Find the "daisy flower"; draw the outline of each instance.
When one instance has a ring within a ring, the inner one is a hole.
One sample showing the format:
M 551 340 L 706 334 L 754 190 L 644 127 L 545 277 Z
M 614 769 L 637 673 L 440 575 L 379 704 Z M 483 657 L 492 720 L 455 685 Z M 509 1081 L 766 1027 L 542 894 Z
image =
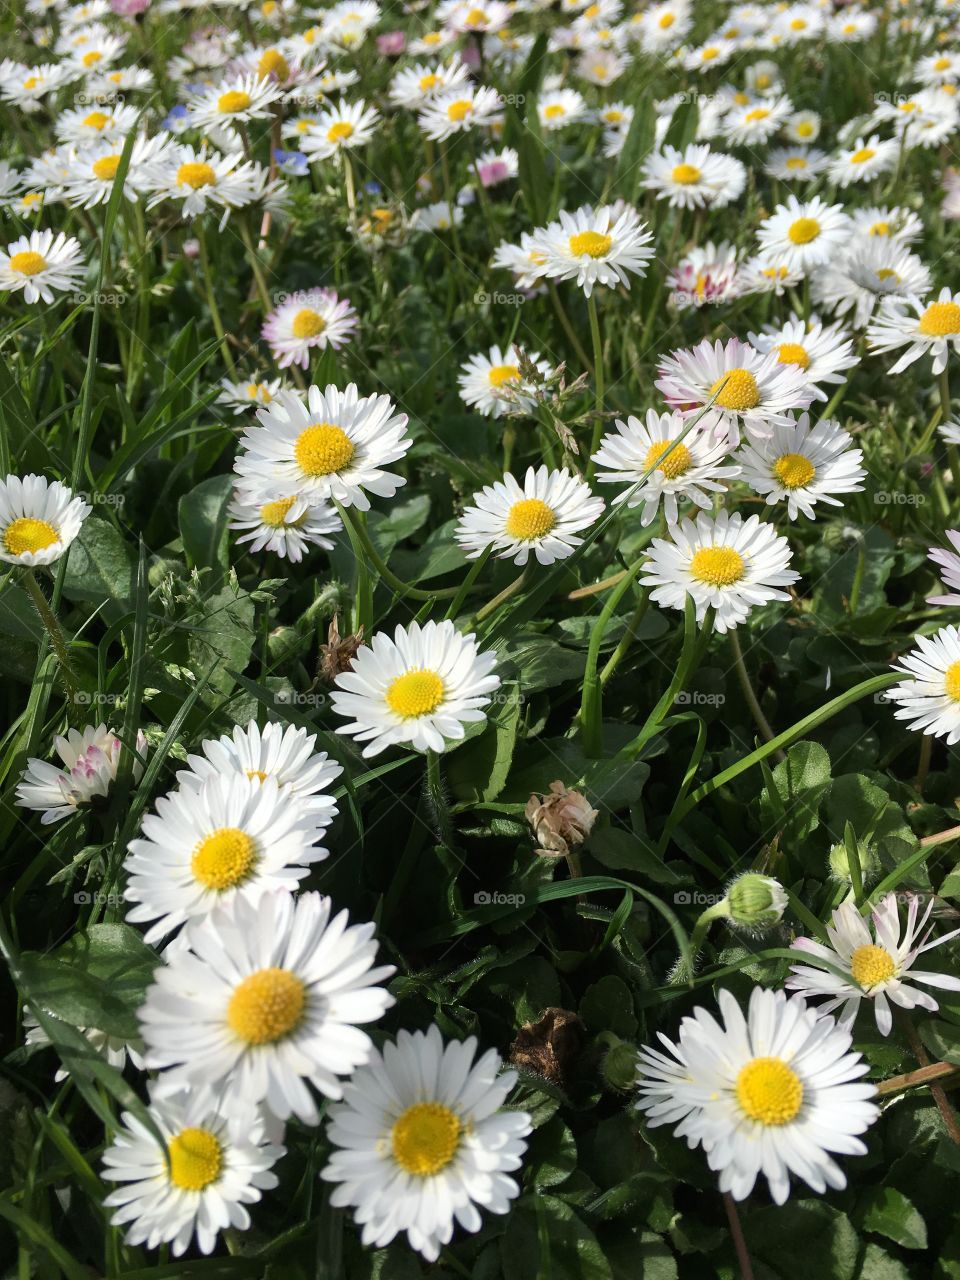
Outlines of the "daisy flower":
M 202 131 L 221 131 L 229 137 L 239 138 L 235 126 L 269 117 L 272 104 L 283 95 L 283 89 L 272 77 L 261 78 L 254 72 L 224 78 L 217 84 L 207 87 L 187 100 L 193 126 Z
M 501 108 L 500 96 L 495 89 L 485 86 L 476 87 L 464 82 L 425 104 L 418 117 L 418 125 L 428 138 L 440 142 L 453 134 L 466 131 L 485 122 Z
M 914 211 L 901 207 L 873 206 L 851 211 L 853 236 L 871 240 L 875 238 L 906 245 L 920 238 L 923 233 L 923 222 Z
M 634 107 L 621 100 L 599 106 L 593 114 L 594 120 L 607 128 L 628 132 L 634 116 Z
M 855 328 L 862 329 L 867 325 L 877 305 L 887 299 L 908 299 L 928 293 L 932 285 L 928 269 L 918 256 L 896 241 L 885 238 L 857 239 L 849 245 L 842 257 L 832 260 L 827 267 L 812 277 L 812 292 L 815 303 L 848 318 Z
M 143 817 L 142 837 L 131 841 L 124 865 L 127 873 L 126 900 L 137 904 L 126 914 L 129 921 L 139 924 L 156 920 L 143 936 L 151 945 L 191 918 L 207 916 L 214 907 L 241 894 L 255 900 L 271 889 L 294 888 L 308 873 L 308 866 L 329 856 L 318 843 L 324 832 L 314 813 L 281 790 L 275 776 L 233 771 L 226 774 L 208 774 L 197 785 L 178 790 L 156 800 L 156 812 Z
M 333 385 L 309 387 L 306 402 L 297 392 L 281 391 L 270 405 L 257 411 L 259 425 L 248 427 L 241 441 L 242 452 L 235 461 L 235 469 L 247 485 L 275 485 L 283 497 L 294 492 L 314 503 L 331 499 L 366 512 L 370 505 L 367 492 L 389 499 L 405 482 L 404 478 L 381 468 L 403 457 L 413 442 L 406 432 L 407 414 L 397 414 L 389 396 L 375 394 L 361 398 L 353 382 L 343 392 Z
M 99 141 L 115 142 L 124 138 L 136 124 L 139 112 L 135 107 L 117 103 L 106 110 L 98 108 L 90 109 L 88 105 L 67 110 L 59 114 L 54 123 L 55 134 L 59 142 L 80 146 Z
M 331 698 L 332 709 L 341 716 L 354 718 L 337 730 L 365 743 L 363 756 L 375 756 L 391 745 L 407 744 L 415 750 L 444 752 L 448 741 L 464 738 L 464 724 L 484 721 L 490 693 L 499 687 L 500 679 L 494 673 L 496 653 L 479 651 L 475 635 L 458 633 L 452 621 L 397 626 L 392 640 L 385 632 L 374 633 L 370 646 L 361 645 L 349 671 L 338 674 Z
M 508 270 L 514 275 L 517 288 L 531 290 L 537 286 L 539 278 L 539 269 L 546 260 L 545 250 L 537 236 L 527 232 L 522 232 L 519 246 L 503 240 L 495 250 L 491 260 L 491 267 Z M 539 229 L 538 234 L 542 236 L 544 229 Z
M 680 439 L 686 425 L 683 415 L 648 409 L 645 422 L 631 415 L 626 422 L 616 420 L 616 432 L 603 435 L 598 452 L 591 459 L 599 467 L 595 477 L 599 482 L 626 484 L 630 486 L 614 498 L 614 505 L 625 502 L 630 509 L 643 504 L 642 525 L 647 527 L 654 521 L 662 503 L 668 526 L 678 521 L 678 500 L 689 500 L 703 510 L 711 509 L 714 494 L 725 492 L 725 482 L 738 476 L 740 467 L 723 465 L 727 452 L 726 444 L 695 425 Z
M 86 267 L 78 240 L 61 232 L 33 230 L 28 236 L 22 236 L 0 251 L 0 291 L 14 292 L 22 289 L 25 302 L 31 304 L 41 300 L 49 305 L 55 301 L 55 292 L 65 292 L 75 288 L 82 283 Z
M 307 729 L 270 722 L 261 730 L 254 719 L 245 728 L 236 724 L 231 735 L 224 734 L 218 739 L 206 739 L 202 744 L 203 755 L 187 755 L 188 770 L 178 772 L 177 780 L 181 788 L 196 791 L 208 777 L 237 775 L 262 781 L 274 777 L 282 795 L 295 796 L 301 807 L 307 811 L 318 829 L 325 830 L 338 812 L 336 802 L 327 792 L 343 771 L 342 767 L 325 752 L 315 752 L 316 735 L 307 733 Z
M 682 61 L 687 70 L 707 73 L 725 64 L 736 52 L 736 44 L 731 41 L 723 41 L 711 40 L 688 51 Z
M 689 208 L 724 208 L 740 195 L 746 182 L 746 170 L 742 163 L 733 157 L 714 152 L 705 144 L 690 143 L 682 152 L 669 145 L 649 156 L 643 166 L 643 186 L 657 192 L 657 199 L 666 199 L 672 207 Z
M 843 372 L 859 364 L 859 357 L 853 353 L 852 336 L 838 324 L 824 326 L 816 317 L 807 324 L 792 313 L 790 319 L 779 327 L 767 326 L 762 334 L 748 334 L 750 343 L 762 352 L 775 351 L 781 364 L 793 365 L 800 369 L 810 384 L 815 398 L 827 402 L 828 396 L 820 388 L 820 384 L 839 385 L 846 380 Z
M 822 502 L 838 508 L 844 504 L 832 495 L 862 491 L 866 472 L 862 465 L 863 451 L 854 447 L 852 437 L 833 420 L 823 419 L 812 428 L 808 413 L 803 413 L 795 424 L 774 424 L 771 437 L 746 443 L 736 457 L 742 465 L 743 480 L 770 504 L 786 501 L 790 520 L 795 520 L 801 513 L 809 519 L 815 519 L 815 503 Z
M 638 1066 L 639 1107 L 651 1127 L 670 1123 L 691 1148 L 703 1147 L 710 1168 L 719 1174 L 719 1189 L 740 1201 L 750 1194 L 760 1173 L 766 1177 L 774 1202 L 782 1205 L 789 1197 L 791 1172 L 817 1192 L 846 1187 L 846 1177 L 830 1154 L 863 1155 L 867 1148 L 859 1137 L 880 1116 L 873 1084 L 861 1082 L 870 1067 L 852 1047 L 850 1031 L 806 1007 L 802 999 L 756 986 L 752 991 L 746 1018 L 731 993 L 722 988 L 717 995 L 722 1022 L 700 1006 L 682 1020 L 676 1044 L 660 1033 L 660 1048 L 641 1048 Z
M 800 992 L 804 998 L 829 997 L 817 1010 L 822 1014 L 839 1009 L 839 1024 L 849 1027 L 854 1024 L 862 999 L 873 1000 L 877 1027 L 883 1036 L 891 1033 L 893 1021 L 891 1003 L 905 1009 L 921 1008 L 936 1013 L 939 1004 L 931 995 L 910 984 L 919 983 L 950 991 L 960 991 L 960 977 L 912 969 L 920 955 L 960 935 L 960 928 L 930 942 L 932 927 L 923 933 L 935 902 L 931 896 L 923 915 L 918 921 L 919 897 L 910 893 L 905 927 L 901 930 L 897 893 L 890 893 L 872 908 L 872 929 L 852 899 L 847 899 L 834 911 L 831 924 L 827 924 L 828 946 L 808 937 L 797 938 L 790 949 L 825 960 L 843 971 L 846 977 L 809 965 L 793 964 L 785 988 Z
M 616 206 L 604 205 L 595 208 L 583 206 L 572 214 L 561 210 L 557 221 L 534 233 L 544 254 L 544 262 L 536 266 L 536 274 L 552 279 L 574 279 L 589 299 L 596 284 L 630 288 L 629 274 L 645 276 L 647 264 L 655 254 L 649 246 L 653 237 L 632 206 L 626 205 L 619 212 Z
M 321 112 L 316 123 L 307 130 L 300 143 L 300 150 L 315 160 L 328 159 L 344 150 L 350 150 L 363 146 L 371 139 L 379 119 L 379 113 L 362 99 L 352 103 L 343 103 L 336 107 L 328 108 Z
M 767 434 L 772 423 L 786 421 L 790 410 L 807 408 L 813 400 L 813 391 L 798 366 L 780 363 L 774 352 L 764 354 L 733 337 L 725 344 L 705 340 L 695 348 L 680 350 L 662 359 L 655 384 L 669 404 L 688 416 L 700 413 L 709 406 L 699 421 L 704 430 L 711 430 L 734 446 L 739 442 L 741 428 L 757 434 Z
M 47 478 L 30 473 L 23 478 L 10 474 L 0 481 L 0 560 L 11 564 L 30 567 L 53 564 L 66 552 L 79 533 L 83 522 L 93 509 L 60 481 L 47 482 Z
M 358 323 L 357 313 L 348 299 L 341 299 L 335 290 L 328 288 L 316 288 L 289 295 L 266 317 L 260 335 L 270 346 L 272 355 L 281 369 L 295 364 L 307 370 L 313 349 L 325 350 L 328 345 L 337 351 L 352 339 Z
M 489 189 L 518 176 L 519 168 L 519 156 L 515 149 L 507 147 L 499 150 L 494 149 L 488 150 L 479 155 L 476 161 L 476 173 L 484 188 Z
M 11 103 L 25 112 L 30 113 L 39 110 L 42 99 L 80 76 L 82 70 L 68 63 L 54 64 L 48 63 L 29 67 L 23 64 L 6 62 L 0 75 L 0 99 Z
M 947 626 L 931 637 L 916 635 L 917 648 L 908 653 L 894 669 L 909 678 L 886 691 L 886 699 L 899 704 L 894 718 L 909 722 L 909 728 L 938 737 L 945 737 L 947 747 L 960 741 L 960 633 L 955 626 Z
M 527 1112 L 503 1109 L 507 1097 L 517 1080 L 515 1071 L 501 1071 L 501 1059 L 492 1049 L 477 1059 L 477 1039 L 445 1044 L 435 1023 L 425 1032 L 402 1032 L 358 1070 L 345 1087 L 343 1101 L 330 1108 L 327 1135 L 334 1149 L 320 1178 L 335 1185 L 330 1204 L 355 1209 L 363 1246 L 382 1248 L 404 1230 L 410 1246 L 432 1263 L 452 1237 L 455 1223 L 472 1233 L 483 1225 L 477 1205 L 495 1214 L 505 1214 L 521 1188 L 511 1174 L 519 1170 L 533 1124 Z
M 223 229 L 231 210 L 249 205 L 263 196 L 265 189 L 265 174 L 260 165 L 245 160 L 242 151 L 235 151 L 227 155 L 211 152 L 204 145 L 197 149 L 188 145 L 177 144 L 160 155 L 150 166 L 147 182 L 152 192 L 148 204 L 150 209 L 167 200 L 181 201 L 180 210 L 184 218 L 191 219 L 206 212 L 211 205 L 224 210 L 219 229 Z
M 786 290 L 794 288 L 802 279 L 802 273 L 795 269 L 788 268 L 782 261 L 757 255 L 750 258 L 741 266 L 740 275 L 741 286 L 744 293 L 773 293 L 780 298 Z
M 282 379 L 278 378 L 270 381 L 234 381 L 228 378 L 222 378 L 220 384 L 222 389 L 216 403 L 227 405 L 233 409 L 234 415 L 238 415 L 250 409 L 270 403 L 282 386 Z
M 495 345 L 489 349 L 488 354 L 476 353 L 460 366 L 461 371 L 458 378 L 460 398 L 480 413 L 495 419 L 512 410 L 531 409 L 535 403 L 535 399 L 521 379 L 519 367 L 520 351 L 514 344 L 504 350 Z M 544 376 L 550 372 L 550 362 L 539 359 L 539 353 L 534 352 L 528 357 Z
M 102 1058 L 108 1065 L 121 1072 L 125 1069 L 128 1061 L 139 1071 L 144 1070 L 142 1042 L 111 1035 L 98 1029 L 81 1026 L 74 1028 L 82 1034 L 93 1052 Z M 46 1031 L 38 1024 L 35 1016 L 28 1006 L 23 1010 L 24 1040 L 26 1046 L 42 1048 L 52 1044 Z M 60 1083 L 70 1077 L 69 1069 L 61 1065 L 54 1074 L 54 1083 Z M 46 1017 L 56 1020 L 56 1016 L 47 1010 Z
M 881 174 L 889 171 L 896 163 L 901 144 L 896 140 L 881 141 L 877 135 L 873 135 L 866 142 L 862 137 L 857 139 L 853 147 L 839 152 L 830 162 L 828 173 L 829 180 L 843 187 L 855 182 L 866 182 Z
M 420 107 L 426 102 L 465 83 L 469 77 L 469 68 L 456 56 L 447 64 L 416 64 L 398 71 L 392 79 L 389 90 L 390 101 L 395 105 L 410 108 Z
M 149 1113 L 164 1141 L 163 1147 L 138 1117 L 125 1111 L 111 1144 L 103 1154 L 103 1179 L 121 1184 L 103 1199 L 113 1226 L 127 1227 L 125 1243 L 155 1249 L 169 1243 L 174 1257 L 180 1257 L 195 1239 L 202 1254 L 212 1253 L 221 1229 L 247 1230 L 252 1222 L 245 1206 L 260 1201 L 262 1193 L 280 1185 L 271 1167 L 285 1154 L 281 1126 L 270 1124 L 259 1110 L 231 1099 L 228 1109 L 212 1090 L 199 1088 L 168 1093 L 151 1085 Z
M 887 372 L 894 376 L 928 353 L 931 357 L 933 373 L 938 375 L 946 368 L 950 349 L 956 354 L 960 351 L 960 295 L 944 287 L 934 302 L 913 297 L 902 299 L 885 299 L 877 316 L 868 327 L 866 337 L 870 349 L 884 354 L 905 346 L 907 350 Z
M 876 31 L 877 17 L 872 13 L 861 10 L 846 9 L 841 13 L 830 17 L 827 24 L 828 39 L 839 43 L 852 44 L 867 40 Z
M 680 310 L 720 304 L 740 296 L 741 286 L 736 246 L 725 242 L 717 246 L 709 242 L 701 247 L 695 247 L 668 273 L 667 286 L 671 291 L 670 304 Z
M 240 486 L 235 490 L 228 509 L 230 529 L 241 534 L 237 539 L 238 546 L 249 542 L 249 550 L 255 554 L 265 550 L 298 565 L 311 546 L 333 551 L 336 544 L 328 535 L 342 532 L 343 524 L 335 509 L 325 502 L 312 502 L 299 495 L 274 498 L 272 487 L 259 491 Z
M 805 273 L 831 259 L 850 236 L 850 220 L 841 205 L 829 205 L 816 196 L 802 202 L 790 194 L 785 204 L 778 205 L 772 215 L 760 223 L 757 233 L 761 255 L 775 260 L 790 269 Z
M 794 109 L 788 97 L 777 98 L 768 98 L 739 107 L 727 113 L 723 128 L 724 138 L 728 143 L 736 145 L 762 144 L 779 131 Z
M 638 39 L 644 52 L 650 54 L 656 54 L 681 44 L 692 26 L 692 16 L 689 3 L 672 3 L 668 2 L 656 4 L 640 13 L 631 16 L 630 22 L 636 24 L 630 35 Z
M 821 129 L 821 118 L 818 113 L 811 111 L 800 111 L 791 115 L 784 125 L 783 132 L 794 143 L 805 146 L 813 143 L 819 136 Z
M 786 538 L 778 535 L 774 527 L 754 515 L 745 520 L 739 513 L 720 512 L 715 518 L 701 513 L 694 522 L 686 518 L 668 531 L 669 539 L 654 538 L 649 559 L 643 566 L 640 584 L 653 587 L 651 598 L 662 607 L 684 610 L 687 594 L 695 601 L 697 622 L 702 624 L 708 607 L 715 610 L 714 628 L 722 635 L 746 620 L 752 609 L 775 600 L 789 600 L 789 594 L 781 589 L 799 581 L 799 573 L 789 568 L 792 553 Z
M 960 553 L 960 531 L 947 529 L 943 532 L 955 551 L 938 548 L 929 548 L 929 559 L 940 566 L 942 580 L 946 586 L 953 589 L 951 593 L 927 598 L 927 604 L 953 606 L 960 605 Z M 958 443 L 956 437 L 956 428 L 954 424 L 943 424 L 940 429 L 941 435 L 950 443 Z M 949 433 L 945 428 L 953 428 Z
M 559 89 L 554 91 L 542 93 L 537 102 L 537 112 L 540 125 L 543 130 L 549 132 L 555 131 L 584 118 L 587 111 L 586 101 L 579 92 L 569 89 Z
M 350 925 L 347 911 L 334 916 L 331 899 L 311 891 L 295 897 L 283 889 L 264 894 L 256 904 L 239 895 L 186 926 L 180 947 L 167 951 L 167 963 L 156 971 L 139 1012 L 148 1068 L 165 1070 L 164 1083 L 197 1089 L 202 1085 L 253 1104 L 262 1102 L 281 1121 L 293 1114 L 308 1126 L 318 1124 L 317 1106 L 308 1084 L 328 1098 L 342 1097 L 341 1078 L 369 1060 L 373 1046 L 368 1036 L 355 1025 L 377 1021 L 395 1001 L 379 984 L 395 972 L 392 966 L 373 967 L 377 949 L 373 924 Z
M 622 76 L 630 63 L 629 57 L 620 54 L 613 47 L 589 47 L 579 56 L 575 69 L 575 74 L 589 83 L 601 87 L 611 84 Z M 620 40 L 609 30 L 605 35 L 616 41 Z M 599 32 L 595 38 L 599 41 L 601 37 Z
M 71 816 L 81 807 L 88 806 L 107 796 L 117 774 L 122 749 L 120 739 L 103 724 L 85 727 L 81 732 L 72 727 L 66 735 L 54 737 L 53 747 L 63 763 L 61 767 L 36 758 L 29 758 L 16 791 L 16 805 L 41 812 L 41 825 L 48 825 Z M 142 732 L 138 732 L 133 773 L 134 783 L 142 777 L 148 744 Z
M 932 86 L 948 83 L 953 85 L 960 77 L 960 54 L 947 50 L 943 50 L 938 53 L 919 58 L 914 67 L 914 75 L 920 83 Z
M 73 207 L 91 208 L 108 201 L 113 191 L 121 160 L 123 143 L 119 139 L 113 142 L 102 141 L 78 151 L 69 166 L 63 180 L 64 200 Z M 139 194 L 148 188 L 152 179 L 153 167 L 161 158 L 170 141 L 169 136 L 160 134 L 151 139 L 141 135 L 134 142 L 127 171 L 123 181 L 123 194 L 129 201 L 136 201 Z
M 448 231 L 454 226 L 460 226 L 464 219 L 464 212 L 462 207 L 441 201 L 414 210 L 409 223 L 411 231 Z
M 603 499 L 594 497 L 586 483 L 566 470 L 551 471 L 544 465 L 535 471 L 531 466 L 525 474 L 523 486 L 511 475 L 473 495 L 473 505 L 465 507 L 454 533 L 467 558 L 476 558 L 489 547 L 495 548 L 498 558 L 511 558 L 516 565 L 525 565 L 532 553 L 540 564 L 549 565 L 570 555 L 582 540 L 575 535 L 595 522 L 603 512 Z
M 770 176 L 785 182 L 808 181 L 820 174 L 827 166 L 829 159 L 825 153 L 815 148 L 800 146 L 791 148 L 777 148 L 770 151 L 766 160 L 765 169 Z

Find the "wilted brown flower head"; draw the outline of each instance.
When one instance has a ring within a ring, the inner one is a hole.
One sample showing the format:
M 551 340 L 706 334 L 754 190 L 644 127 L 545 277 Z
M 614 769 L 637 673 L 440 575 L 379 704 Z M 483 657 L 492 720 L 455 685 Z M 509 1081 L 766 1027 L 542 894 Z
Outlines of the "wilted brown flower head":
M 525 815 L 531 826 L 537 842 L 544 851 L 567 857 L 571 848 L 582 844 L 589 835 L 599 812 L 591 808 L 585 796 L 575 790 L 568 790 L 562 782 L 554 781 L 550 786 L 550 794 L 545 796 L 534 793 L 526 805 Z
M 539 1020 L 522 1026 L 510 1050 L 510 1064 L 533 1072 L 557 1084 L 562 1084 L 580 1051 L 583 1039 L 583 1025 L 576 1013 L 556 1006 L 544 1010 Z
M 334 614 L 328 628 L 327 643 L 320 646 L 320 653 L 318 675 L 331 684 L 339 674 L 351 669 L 353 660 L 363 640 L 363 626 L 356 633 L 341 638 L 338 625 L 338 615 Z

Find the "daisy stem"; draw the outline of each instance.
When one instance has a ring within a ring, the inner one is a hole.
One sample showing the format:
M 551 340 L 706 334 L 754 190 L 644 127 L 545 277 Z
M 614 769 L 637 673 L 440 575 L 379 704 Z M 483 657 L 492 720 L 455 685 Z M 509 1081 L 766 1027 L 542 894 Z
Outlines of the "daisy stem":
M 206 296 L 214 329 L 220 345 L 224 361 L 232 377 L 236 378 L 236 371 L 226 338 L 213 287 L 205 234 L 202 219 L 197 219 L 197 235 L 200 259 Z
M 942 1085 L 931 1081 L 930 1090 L 950 1137 L 955 1144 L 960 1146 L 960 1122 L 947 1097 Z M 921 1068 L 930 1066 L 931 1062 L 921 1041 L 908 1011 L 901 1008 L 898 1012 L 913 1054 Z
M 928 774 L 932 757 L 933 735 L 924 734 L 922 738 L 917 773 L 914 786 L 921 797 Z
M 351 223 L 356 220 L 356 205 L 355 182 L 351 157 L 345 149 L 341 153 L 343 165 L 346 198 Z
M 640 601 L 627 624 L 625 632 L 616 648 L 600 673 L 600 683 L 602 687 L 606 685 L 614 671 L 628 651 L 636 636 L 637 630 L 646 613 L 649 603 L 649 594 L 644 590 Z
M 350 511 L 334 500 L 348 533 L 352 530 L 380 577 L 399 595 L 426 601 L 455 598 L 460 590 L 459 587 L 440 588 L 429 591 L 412 586 L 404 581 L 391 571 L 374 546 L 368 531 L 363 527 Z
M 532 576 L 533 562 L 529 559 L 521 574 L 512 582 L 477 611 L 471 622 L 471 626 L 478 624 L 495 611 L 500 605 L 517 594 L 526 589 Z
M 729 1192 L 723 1192 L 723 1200 L 742 1280 L 754 1280 L 754 1274 L 736 1204 Z
M 259 295 L 265 311 L 269 313 L 272 308 L 272 303 L 263 270 L 262 264 L 254 247 L 250 233 L 245 221 L 241 217 L 239 221 L 241 237 L 243 241 Z
M 592 374 L 592 364 L 574 329 L 563 305 L 557 288 L 553 281 L 548 281 L 548 289 L 558 318 L 584 370 Z
M 426 752 L 426 785 L 428 805 L 441 841 L 446 847 L 453 848 L 453 829 L 441 774 L 439 754 L 433 750 L 428 748 Z
M 595 403 L 596 419 L 593 428 L 590 452 L 585 478 L 589 483 L 596 468 L 592 455 L 598 451 L 603 431 L 604 379 L 603 366 L 603 350 L 595 297 L 592 292 L 587 302 L 593 349 L 593 359 L 595 390 Z
M 458 614 L 475 581 L 486 564 L 493 550 L 492 545 L 484 549 L 483 553 L 473 561 L 465 577 L 451 603 L 445 615 L 445 619 L 454 619 Z
M 857 537 L 857 558 L 850 595 L 848 602 L 848 613 L 852 616 L 856 615 L 866 564 L 866 540 L 862 535 Z
M 735 626 L 729 630 L 730 644 L 734 659 L 734 663 L 742 690 L 754 720 L 765 742 L 770 743 L 776 736 L 764 714 L 752 686 L 745 664 L 742 649 Z M 774 753 L 778 763 L 786 758 L 783 751 L 779 750 Z
M 453 197 L 448 152 L 446 141 L 440 141 L 441 166 L 444 190 L 444 196 L 450 221 L 450 227 L 454 253 L 458 260 L 461 260 L 461 252 L 455 214 L 456 208 Z
M 54 613 L 46 599 L 32 568 L 26 568 L 23 581 L 47 633 L 58 660 L 68 705 L 68 714 L 72 717 L 76 707 L 76 682 L 66 643 Z
M 585 669 L 581 705 L 578 718 L 585 755 L 596 758 L 602 754 L 602 678 L 597 671 L 600 648 L 605 631 L 621 599 L 636 581 L 637 575 L 648 554 L 646 550 L 629 566 L 607 598 L 599 616 L 591 631 Z
M 360 531 L 362 527 L 360 520 L 347 520 L 345 512 L 338 506 L 351 546 L 355 563 L 356 577 L 353 629 L 358 634 L 362 629 L 368 635 L 372 627 L 372 615 L 373 611 L 372 588 L 367 563 L 366 548 Z

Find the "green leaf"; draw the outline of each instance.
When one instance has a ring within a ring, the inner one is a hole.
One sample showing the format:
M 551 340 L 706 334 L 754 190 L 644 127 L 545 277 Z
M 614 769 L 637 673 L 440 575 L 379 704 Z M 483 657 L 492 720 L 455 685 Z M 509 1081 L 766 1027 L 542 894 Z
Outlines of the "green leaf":
M 514 681 L 503 684 L 495 696 L 497 701 L 483 734 L 464 748 L 450 756 L 445 777 L 456 801 L 494 801 L 503 789 L 512 763 L 521 711 L 521 697 L 518 685 Z
M 504 1280 L 592 1280 L 613 1280 L 611 1269 L 594 1234 L 567 1204 L 553 1196 L 541 1194 L 534 1197 L 524 1197 L 515 1204 L 500 1244 L 501 1260 Z
M 750 1210 L 746 1201 L 739 1209 L 744 1232 L 752 1258 L 764 1262 L 766 1270 L 758 1274 L 784 1280 L 798 1280 L 798 1259 L 802 1259 L 802 1274 L 832 1280 L 854 1280 L 857 1271 L 860 1245 L 857 1235 L 846 1214 L 821 1200 L 800 1200 L 792 1198 L 785 1204 Z
M 604 1031 L 610 1031 L 622 1038 L 632 1037 L 637 1031 L 637 1020 L 630 989 L 622 979 L 614 975 L 606 975 L 587 989 L 580 1003 L 579 1014 L 587 1028 L 594 1034 Z
M 829 755 L 820 744 L 813 742 L 801 742 L 790 748 L 786 759 L 776 766 L 772 773 L 775 798 L 765 789 L 761 795 L 761 815 L 765 826 L 780 830 L 786 842 L 798 843 L 819 826 L 820 803 L 830 784 L 831 768 Z M 837 838 L 842 838 L 842 830 Z
M 589 854 L 610 870 L 628 870 L 639 874 L 656 883 L 668 885 L 675 885 L 681 882 L 679 876 L 662 862 L 655 850 L 645 839 L 621 827 L 608 827 L 595 830 L 589 838 Z
M 233 478 L 229 474 L 206 479 L 180 499 L 178 507 L 179 527 L 188 562 L 191 567 L 229 568 L 229 550 L 228 509 L 233 489 Z
M 137 559 L 136 550 L 111 523 L 91 515 L 84 522 L 80 532 L 70 549 L 63 581 L 63 595 L 74 601 L 99 604 L 109 600 L 128 605 L 133 596 Z
M 893 1187 L 878 1187 L 870 1191 L 863 1200 L 860 1207 L 863 1214 L 864 1229 L 886 1236 L 905 1249 L 926 1249 L 928 1241 L 926 1225 L 921 1215 L 907 1197 Z

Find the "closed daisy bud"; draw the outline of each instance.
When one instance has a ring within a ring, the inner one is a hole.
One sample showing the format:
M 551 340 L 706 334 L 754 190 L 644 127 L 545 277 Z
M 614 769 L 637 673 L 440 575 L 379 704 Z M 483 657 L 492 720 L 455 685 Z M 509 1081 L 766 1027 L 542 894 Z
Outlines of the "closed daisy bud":
M 851 883 L 850 862 L 848 850 L 842 841 L 831 846 L 828 856 L 828 866 L 831 877 L 847 884 Z M 862 882 L 866 883 L 875 878 L 879 871 L 879 860 L 877 854 L 868 844 L 858 841 L 857 850 Z
M 788 898 L 781 884 L 772 877 L 750 872 L 742 875 L 732 882 L 727 892 L 727 902 L 729 909 L 729 919 L 732 925 L 749 932 L 763 933 L 779 922 L 788 904 Z

